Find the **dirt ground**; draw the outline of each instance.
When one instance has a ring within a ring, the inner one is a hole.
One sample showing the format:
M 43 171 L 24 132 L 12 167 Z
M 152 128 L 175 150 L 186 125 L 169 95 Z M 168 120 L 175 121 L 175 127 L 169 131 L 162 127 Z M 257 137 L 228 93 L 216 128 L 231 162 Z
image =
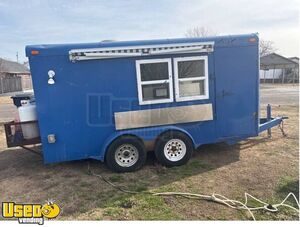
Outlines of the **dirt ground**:
M 12 102 L 10 96 L 1 96 L 0 100 L 0 104 L 11 104 Z
M 230 146 L 225 144 L 208 145 L 198 148 L 193 157 L 187 165 L 168 169 L 161 166 L 156 162 L 153 153 L 149 153 L 146 166 L 138 172 L 119 174 L 110 172 L 103 163 L 96 161 L 90 161 L 92 170 L 97 173 L 101 173 L 105 178 L 124 188 L 140 192 L 147 191 L 175 191 L 207 194 L 218 193 L 233 199 L 244 200 L 244 191 L 270 203 L 279 203 L 291 191 L 299 195 L 299 179 L 298 106 L 280 106 L 273 109 L 274 115 L 289 115 L 284 127 L 288 137 L 283 137 L 279 129 L 274 127 L 272 138 L 268 138 L 265 132 L 258 137 L 245 140 L 235 145 Z M 97 177 L 89 175 L 87 171 L 87 161 L 80 161 L 49 165 L 44 165 L 40 156 L 22 149 L 7 149 L 3 129 L 1 125 L 0 130 L 0 201 L 11 201 L 23 203 L 43 203 L 48 199 L 53 199 L 62 207 L 62 212 L 58 219 L 65 220 L 76 219 L 103 220 L 134 220 L 138 219 L 149 220 L 169 220 L 173 219 L 190 220 L 247 220 L 252 219 L 247 212 L 234 210 L 227 207 L 210 202 L 199 200 L 191 200 L 179 197 L 158 197 L 141 193 L 134 195 L 126 194 L 115 189 Z M 288 209 L 282 208 L 279 213 L 253 212 L 258 220 L 299 220 L 298 214 Z M 266 114 L 262 110 L 262 115 Z

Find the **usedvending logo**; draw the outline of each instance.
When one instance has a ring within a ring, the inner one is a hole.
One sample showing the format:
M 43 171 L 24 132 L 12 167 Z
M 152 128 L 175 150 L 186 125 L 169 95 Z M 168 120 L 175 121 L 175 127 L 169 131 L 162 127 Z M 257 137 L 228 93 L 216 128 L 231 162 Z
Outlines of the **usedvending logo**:
M 44 220 L 45 218 L 49 219 L 53 219 L 57 217 L 60 213 L 60 208 L 53 200 L 49 200 L 44 204 L 19 204 L 12 202 L 3 202 L 2 205 L 2 216 L 5 218 L 17 218 L 19 223 L 22 224 L 37 224 L 42 225 L 44 224 Z

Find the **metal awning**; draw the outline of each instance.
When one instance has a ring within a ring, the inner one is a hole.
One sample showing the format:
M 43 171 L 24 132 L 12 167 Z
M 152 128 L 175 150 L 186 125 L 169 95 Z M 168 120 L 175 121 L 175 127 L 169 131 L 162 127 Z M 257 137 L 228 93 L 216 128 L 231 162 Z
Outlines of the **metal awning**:
M 213 52 L 214 42 L 196 42 L 194 43 L 179 43 L 175 44 L 155 45 L 136 46 L 120 47 L 101 48 L 81 49 L 75 49 L 69 51 L 69 57 L 71 61 L 76 62 L 74 61 L 89 60 L 99 59 L 120 58 L 130 57 L 145 56 L 157 55 L 170 54 L 186 53 L 205 52 Z

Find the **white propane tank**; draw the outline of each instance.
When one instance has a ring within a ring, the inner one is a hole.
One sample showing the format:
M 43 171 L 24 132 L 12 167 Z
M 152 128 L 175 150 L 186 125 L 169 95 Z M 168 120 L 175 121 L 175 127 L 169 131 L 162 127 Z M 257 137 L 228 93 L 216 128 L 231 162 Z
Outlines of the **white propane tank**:
M 23 100 L 21 101 L 21 105 L 18 109 L 19 114 L 20 122 L 35 121 L 37 120 L 36 107 L 36 105 L 29 102 L 29 100 Z M 31 139 L 39 137 L 39 130 L 37 122 L 36 123 L 22 124 L 21 125 L 22 130 L 24 139 Z

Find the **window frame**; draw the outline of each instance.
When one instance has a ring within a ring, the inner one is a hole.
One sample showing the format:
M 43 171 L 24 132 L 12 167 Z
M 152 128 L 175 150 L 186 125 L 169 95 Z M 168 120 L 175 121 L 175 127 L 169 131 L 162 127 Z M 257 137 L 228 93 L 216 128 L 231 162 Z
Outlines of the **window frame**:
M 137 60 L 135 61 L 136 67 L 137 83 L 138 93 L 139 105 L 155 104 L 172 102 L 174 101 L 173 92 L 173 84 L 172 59 L 170 58 L 165 58 L 161 59 L 155 59 Z M 143 64 L 159 63 L 163 63 L 164 62 L 168 63 L 168 79 L 161 80 L 141 81 L 141 74 L 140 65 Z M 169 83 L 169 98 L 165 99 L 149 100 L 144 101 L 143 98 L 142 86 L 145 85 L 159 84 L 163 84 L 164 83 Z
M 191 57 L 181 57 L 173 58 L 174 66 L 174 74 L 175 92 L 175 96 L 176 102 L 186 101 L 197 100 L 209 99 L 209 91 L 208 74 L 209 76 L 208 69 L 208 57 L 206 56 L 193 56 Z M 198 60 L 204 60 L 204 77 L 195 77 L 183 78 L 179 78 L 178 65 L 179 62 L 190 61 L 196 61 Z M 204 86 L 205 94 L 203 95 L 180 97 L 179 90 L 179 85 L 180 81 L 184 82 L 185 81 L 200 81 L 200 80 L 204 81 Z

